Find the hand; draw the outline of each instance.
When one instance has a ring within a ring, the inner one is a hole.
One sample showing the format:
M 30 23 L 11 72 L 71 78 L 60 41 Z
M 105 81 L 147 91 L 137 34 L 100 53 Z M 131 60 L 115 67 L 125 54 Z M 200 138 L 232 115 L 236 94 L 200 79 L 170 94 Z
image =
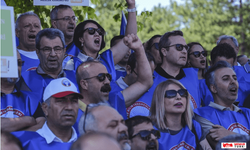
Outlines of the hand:
M 126 1 L 128 5 L 128 9 L 136 8 L 135 7 L 135 0 L 126 0 Z
M 136 51 L 142 48 L 143 48 L 142 42 L 140 40 L 137 35 L 131 34 L 128 35 L 123 38 L 123 40 L 124 44 L 129 47 L 129 48 L 134 50 Z
M 22 116 L 24 117 L 19 117 L 24 119 L 28 121 L 27 122 L 29 125 L 30 126 L 36 125 L 37 123 L 34 117 L 28 116 Z
M 232 134 L 236 134 L 235 133 L 230 131 L 226 129 L 222 126 L 218 125 L 213 125 L 212 127 L 214 128 L 210 129 L 210 133 L 209 134 L 213 140 L 218 141 L 224 137 Z

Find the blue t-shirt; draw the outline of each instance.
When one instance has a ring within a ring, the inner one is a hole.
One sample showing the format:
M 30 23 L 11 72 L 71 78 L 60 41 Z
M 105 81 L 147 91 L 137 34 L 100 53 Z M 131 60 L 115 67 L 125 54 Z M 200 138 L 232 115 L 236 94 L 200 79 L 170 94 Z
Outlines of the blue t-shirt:
M 66 54 L 68 54 L 68 56 L 72 57 L 76 57 L 80 51 L 80 49 L 76 46 L 75 45 L 73 42 L 71 43 L 70 44 L 66 46 Z
M 37 66 L 40 64 L 40 60 L 38 59 L 33 59 L 26 56 L 20 53 L 20 55 L 23 62 L 24 60 L 24 65 L 22 67 L 22 75 L 23 73 L 24 72 L 34 70 L 36 70 Z
M 167 131 L 161 132 L 161 136 L 159 140 L 158 138 L 159 146 L 159 150 L 194 150 L 196 149 L 196 138 L 193 132 L 189 129 L 187 125 L 186 126 L 182 128 L 180 132 L 174 135 L 169 134 L 169 132 Z M 200 124 L 194 120 L 193 121 L 193 125 L 195 129 L 198 138 L 200 141 L 201 135 L 202 137 L 202 132 Z M 198 141 L 197 141 L 198 144 L 200 142 Z

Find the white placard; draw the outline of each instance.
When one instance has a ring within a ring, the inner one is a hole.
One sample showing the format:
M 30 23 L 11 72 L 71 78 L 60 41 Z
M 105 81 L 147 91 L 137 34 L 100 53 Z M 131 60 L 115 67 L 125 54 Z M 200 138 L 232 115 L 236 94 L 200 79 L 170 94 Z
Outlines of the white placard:
M 49 5 L 56 6 L 61 4 L 65 5 L 74 6 L 89 6 L 89 0 L 33 0 L 33 5 L 41 5 L 39 6 L 44 5 L 42 6 L 47 5 Z
M 1 77 L 4 78 L 17 78 L 18 76 L 17 59 L 16 42 L 15 31 L 14 16 L 14 12 L 13 7 L 7 6 L 1 6 L 1 12 L 0 10 L 1 20 L 1 24 L 0 22 L 1 30 L 1 45 L 1 63 L 0 61 L 1 67 Z

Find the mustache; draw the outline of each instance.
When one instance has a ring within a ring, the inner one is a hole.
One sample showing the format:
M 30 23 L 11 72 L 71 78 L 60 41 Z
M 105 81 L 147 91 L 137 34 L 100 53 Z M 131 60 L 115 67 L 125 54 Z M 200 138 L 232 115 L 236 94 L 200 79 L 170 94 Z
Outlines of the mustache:
M 124 132 L 123 132 L 119 134 L 118 135 L 117 140 L 120 141 L 125 139 L 126 141 L 128 139 L 128 135 Z
M 109 84 L 105 84 L 105 85 L 101 87 L 101 92 L 110 92 L 111 90 L 111 86 Z
M 155 148 L 156 150 L 157 146 L 155 141 L 150 141 L 148 145 L 147 144 L 146 149 L 150 149 Z
M 76 115 L 74 111 L 68 111 L 66 110 L 62 112 L 61 115 L 62 115 L 65 116 L 63 115 L 75 116 Z

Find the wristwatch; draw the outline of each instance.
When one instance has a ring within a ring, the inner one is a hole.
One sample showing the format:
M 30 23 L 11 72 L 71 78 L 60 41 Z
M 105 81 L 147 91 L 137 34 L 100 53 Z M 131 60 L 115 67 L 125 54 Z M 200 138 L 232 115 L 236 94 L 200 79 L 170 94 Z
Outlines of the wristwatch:
M 129 9 L 126 10 L 129 12 L 136 12 L 136 6 L 135 8 Z

